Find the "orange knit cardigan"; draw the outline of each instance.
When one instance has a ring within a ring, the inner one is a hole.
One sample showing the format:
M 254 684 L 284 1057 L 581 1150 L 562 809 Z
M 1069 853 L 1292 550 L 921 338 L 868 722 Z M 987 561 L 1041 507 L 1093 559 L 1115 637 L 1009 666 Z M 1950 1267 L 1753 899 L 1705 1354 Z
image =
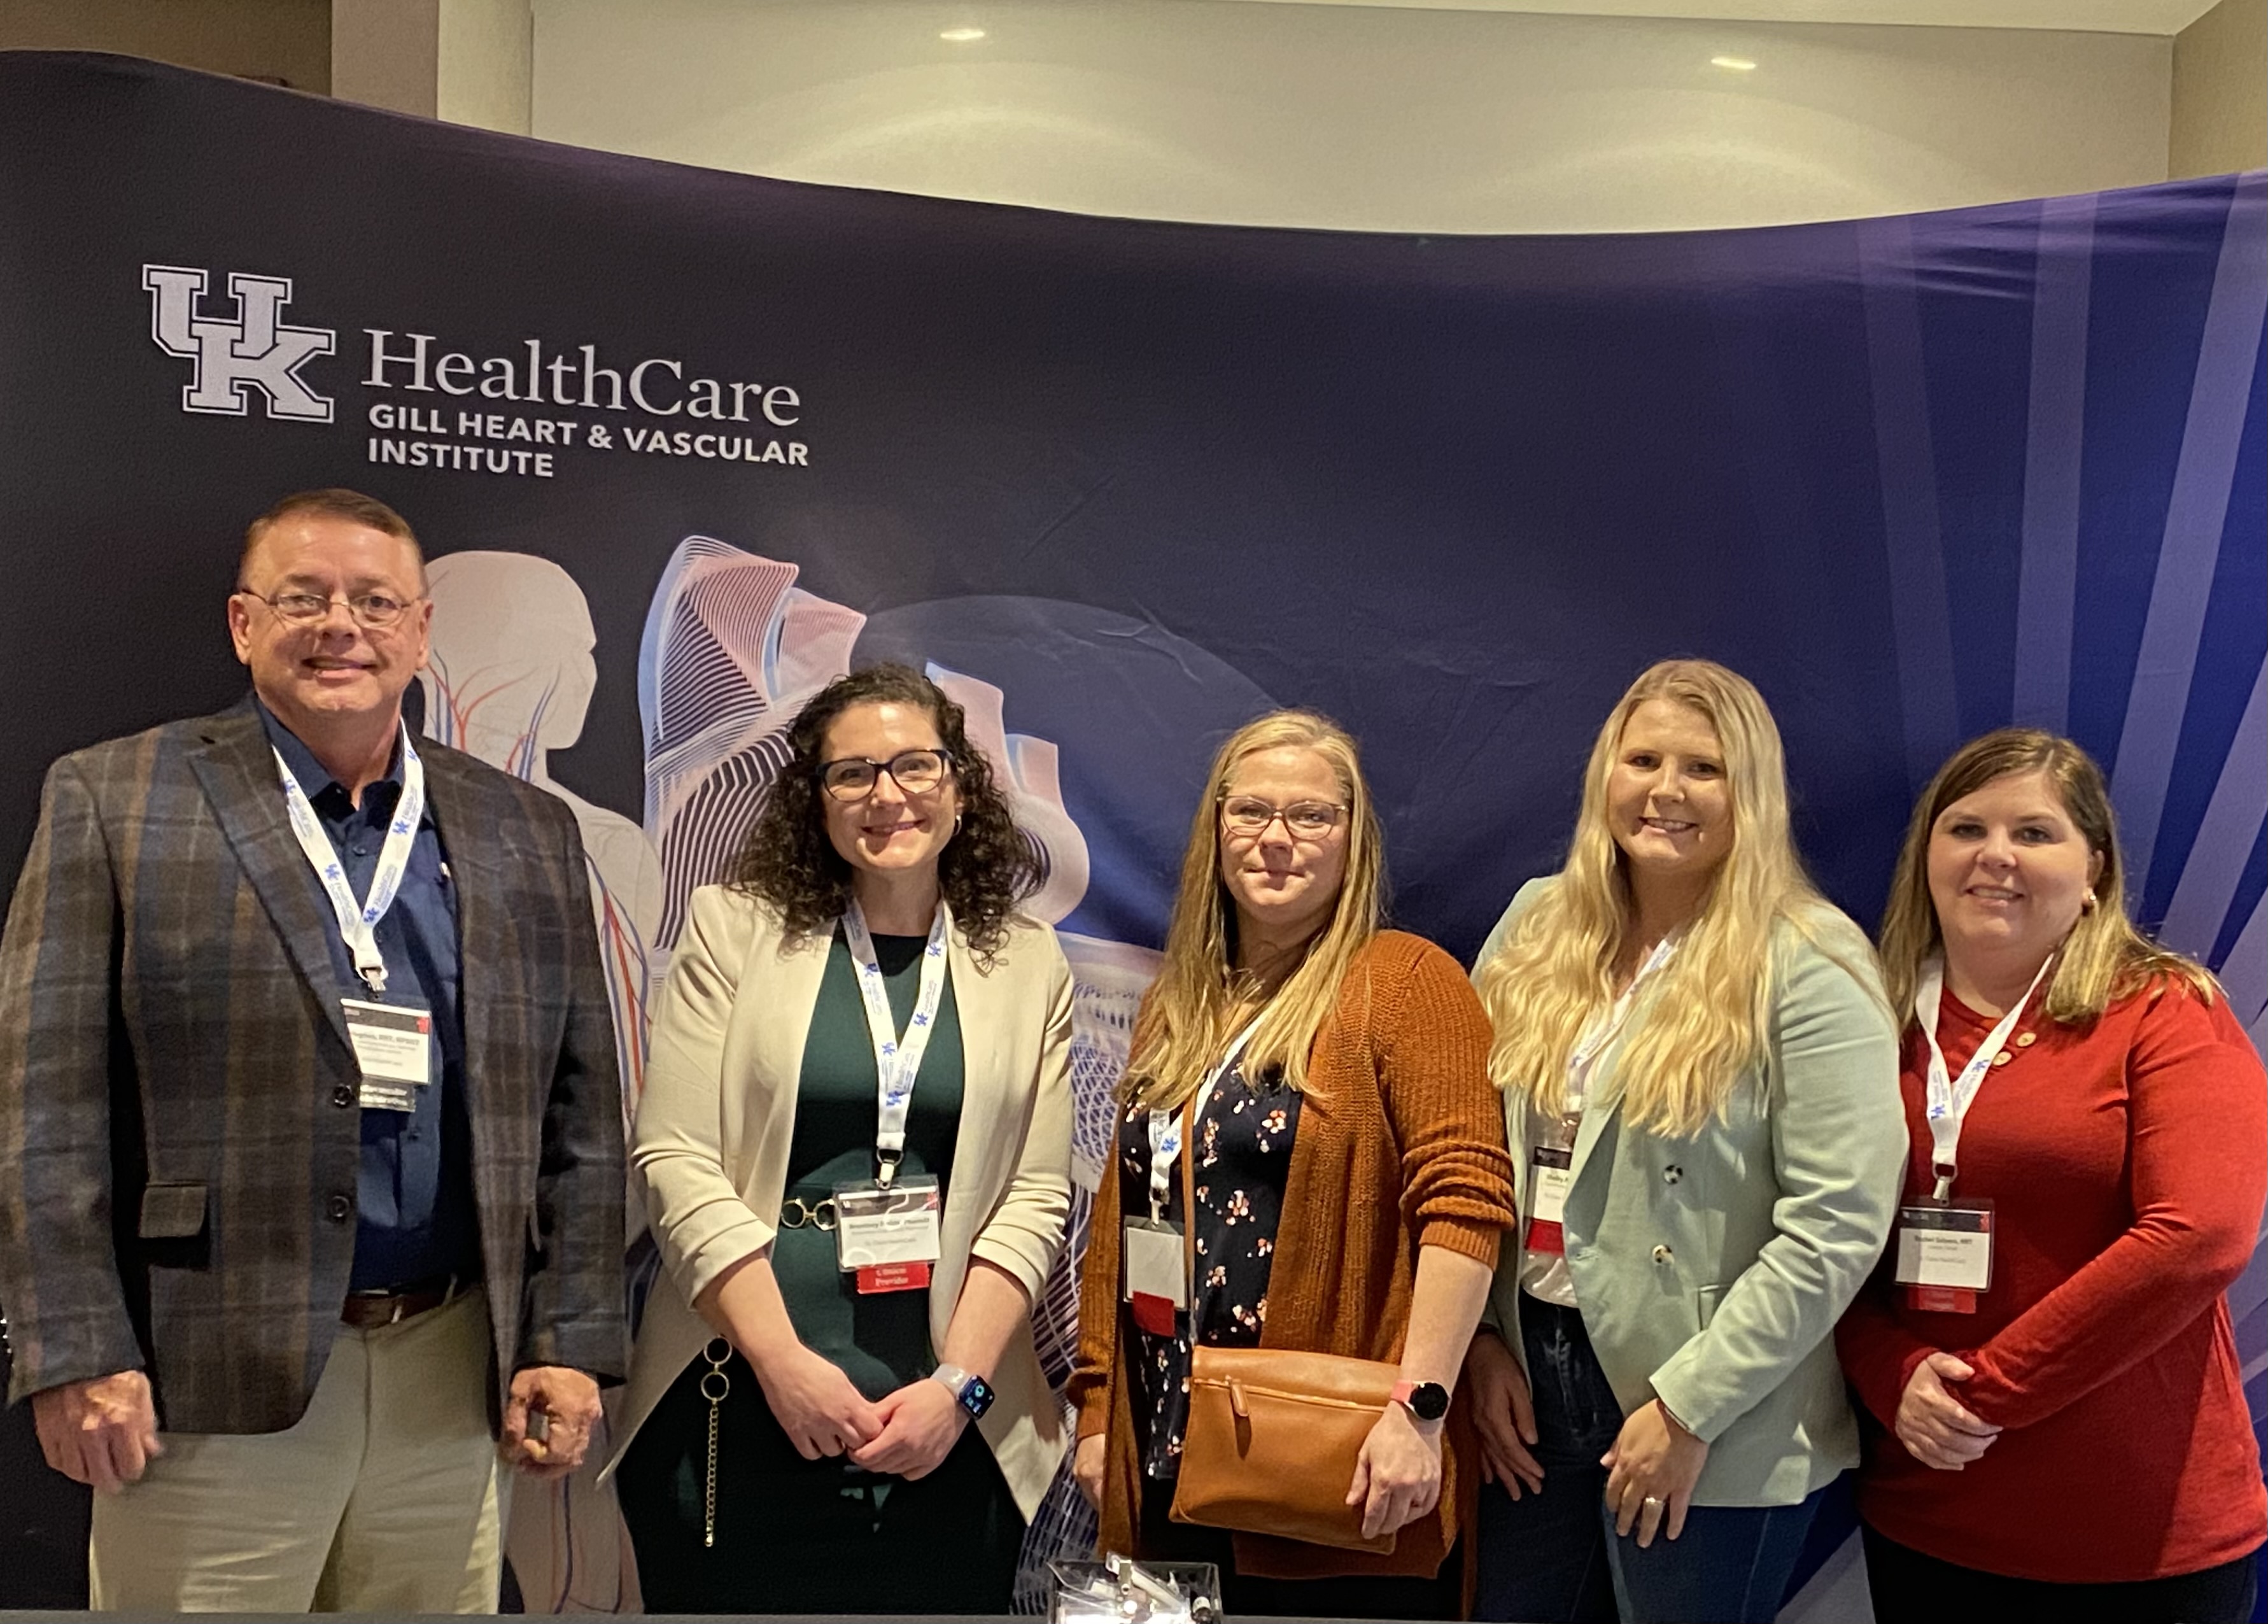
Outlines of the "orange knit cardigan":
M 1491 1027 L 1464 972 L 1444 951 L 1412 934 L 1381 932 L 1355 961 L 1313 1046 L 1271 1271 L 1262 1345 L 1390 1362 L 1402 1357 L 1418 1246 L 1442 1246 L 1494 1266 L 1503 1230 L 1515 1222 L 1503 1104 L 1486 1072 Z M 1068 1390 L 1080 1437 L 1108 1435 L 1099 1543 L 1102 1550 L 1139 1554 L 1133 1522 L 1139 1498 L 1139 1469 L 1122 1340 L 1118 1155 L 1107 1157 L 1082 1282 L 1079 1357 Z M 1464 1393 L 1459 1391 L 1445 1433 L 1443 1490 L 1436 1511 L 1402 1529 L 1395 1552 L 1384 1557 L 1242 1532 L 1233 1538 L 1237 1570 L 1259 1576 L 1307 1578 L 1362 1575 L 1432 1576 L 1472 1517 L 1477 1489 L 1477 1446 Z

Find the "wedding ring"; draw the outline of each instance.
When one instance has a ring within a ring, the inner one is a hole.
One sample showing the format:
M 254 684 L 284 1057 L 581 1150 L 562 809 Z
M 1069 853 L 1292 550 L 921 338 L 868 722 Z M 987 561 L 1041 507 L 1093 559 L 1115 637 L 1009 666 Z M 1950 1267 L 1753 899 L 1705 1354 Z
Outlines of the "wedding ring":
M 1655 1496 L 1649 1495 L 1643 1498 L 1641 1503 L 1641 1509 L 1650 1508 L 1661 1509 L 1665 1503 L 1661 1498 Z

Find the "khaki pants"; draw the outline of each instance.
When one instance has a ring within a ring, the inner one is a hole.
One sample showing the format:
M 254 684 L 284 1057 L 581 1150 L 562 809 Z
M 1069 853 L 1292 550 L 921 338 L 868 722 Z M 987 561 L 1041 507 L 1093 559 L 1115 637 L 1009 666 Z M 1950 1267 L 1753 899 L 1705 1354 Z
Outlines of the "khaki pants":
M 162 1435 L 166 1453 L 151 1461 L 144 1479 L 116 1495 L 95 1495 L 90 1542 L 90 1606 L 106 1611 L 352 1612 L 388 1613 L 494 1612 L 499 1593 L 501 1476 L 487 1412 L 490 1340 L 484 1295 L 476 1289 L 413 1319 L 364 1332 L 341 1325 L 306 1414 L 286 1432 L 261 1435 Z

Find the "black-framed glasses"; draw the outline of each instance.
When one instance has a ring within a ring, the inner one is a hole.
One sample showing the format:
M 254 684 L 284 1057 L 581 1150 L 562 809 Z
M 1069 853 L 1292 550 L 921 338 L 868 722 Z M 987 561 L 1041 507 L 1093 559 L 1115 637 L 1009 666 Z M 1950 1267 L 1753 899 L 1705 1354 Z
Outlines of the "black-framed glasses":
M 873 794 L 882 774 L 887 773 L 902 794 L 910 796 L 924 795 L 937 790 L 952 770 L 952 756 L 941 748 L 918 748 L 902 751 L 884 762 L 863 757 L 845 757 L 821 764 L 818 775 L 821 786 L 830 797 L 842 801 L 860 801 Z
M 1280 817 L 1292 839 L 1316 841 L 1325 838 L 1348 812 L 1344 806 L 1322 801 L 1301 801 L 1280 808 L 1256 796 L 1229 796 L 1221 802 L 1222 823 L 1231 833 L 1246 838 L 1258 838 Z
M 397 624 L 418 599 L 403 600 L 384 592 L 365 592 L 341 599 L 308 592 L 282 592 L 271 595 L 256 593 L 248 588 L 238 588 L 240 594 L 265 603 L 283 622 L 301 626 L 327 619 L 333 604 L 343 602 L 353 620 L 364 629 L 386 629 Z

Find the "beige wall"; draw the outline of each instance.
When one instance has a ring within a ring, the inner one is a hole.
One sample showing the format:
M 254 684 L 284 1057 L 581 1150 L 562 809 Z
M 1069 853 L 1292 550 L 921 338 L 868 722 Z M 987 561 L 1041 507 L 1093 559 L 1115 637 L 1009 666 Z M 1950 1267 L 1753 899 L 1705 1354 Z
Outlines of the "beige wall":
M 368 105 L 516 134 L 528 132 L 534 24 L 527 0 L 332 0 L 332 74 L 334 95 Z
M 2222 0 L 2177 36 L 2174 45 L 2169 175 L 2176 178 L 2268 166 L 2268 0 Z
M 961 8 L 913 0 L 537 0 L 534 134 L 577 144 L 770 176 L 1130 217 L 1348 229 L 1501 233 L 1648 231 L 1874 216 L 2159 181 L 2165 178 L 2171 41 L 2167 36 L 1977 28 L 1753 23 L 1174 0 L 988 0 Z M 942 39 L 959 23 L 986 30 L 980 41 Z M 1719 55 L 1756 64 L 1748 72 L 1712 64 Z
M 439 43 L 438 0 L 333 0 L 330 68 L 333 94 L 343 100 L 426 117 L 436 115 Z
M 0 48 L 48 48 L 119 52 L 207 70 L 283 82 L 296 89 L 325 93 L 330 87 L 330 0 L 0 0 Z
M 436 100 L 438 115 L 447 121 L 523 135 L 530 130 L 534 33 L 534 18 L 528 0 L 440 0 L 439 55 Z

